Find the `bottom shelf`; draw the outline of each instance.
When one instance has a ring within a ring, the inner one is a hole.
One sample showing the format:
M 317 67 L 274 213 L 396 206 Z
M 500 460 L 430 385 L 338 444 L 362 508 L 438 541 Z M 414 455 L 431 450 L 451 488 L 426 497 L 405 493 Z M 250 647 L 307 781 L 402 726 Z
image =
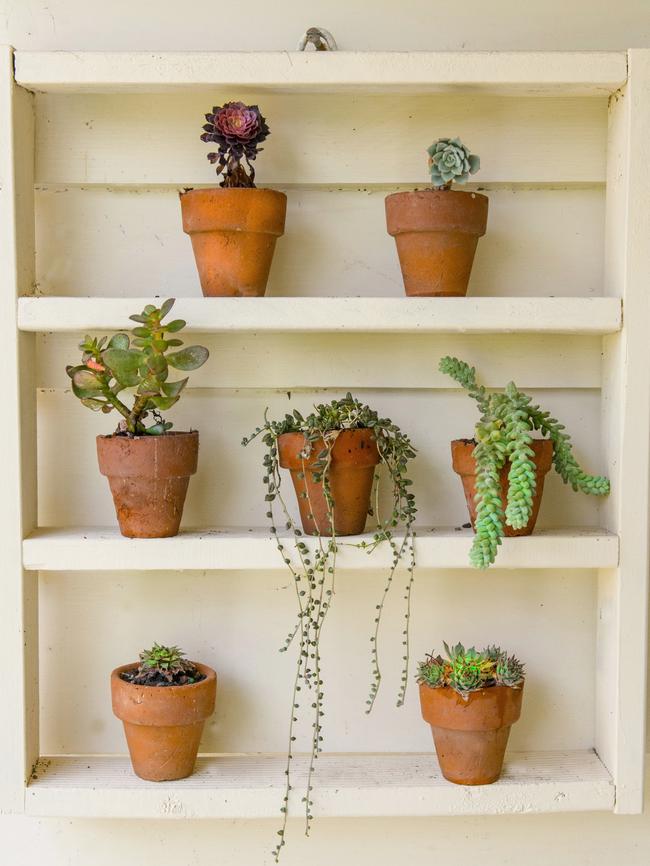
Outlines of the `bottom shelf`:
M 616 791 L 610 775 L 594 751 L 593 750 L 508 753 L 501 780 L 489 786 L 471 787 L 452 785 L 442 777 L 434 754 L 322 754 L 313 781 L 313 815 L 323 817 L 365 817 L 438 816 L 612 810 Z M 134 776 L 127 756 L 62 756 L 41 758 L 26 791 L 25 803 L 26 813 L 38 816 L 140 818 L 254 818 L 279 817 L 286 759 L 279 755 L 201 755 L 194 776 L 177 782 L 156 783 L 143 781 Z M 301 802 L 305 782 L 306 758 L 296 757 L 293 763 L 291 814 L 300 815 L 305 807 Z

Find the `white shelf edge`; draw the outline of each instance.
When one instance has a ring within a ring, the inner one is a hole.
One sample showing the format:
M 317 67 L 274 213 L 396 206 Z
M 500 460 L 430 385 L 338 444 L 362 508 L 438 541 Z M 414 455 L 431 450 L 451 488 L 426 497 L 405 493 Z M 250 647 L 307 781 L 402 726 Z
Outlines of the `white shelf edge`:
M 197 570 L 285 570 L 286 566 L 268 529 L 212 529 L 184 531 L 174 538 L 156 539 L 128 539 L 121 536 L 117 528 L 40 528 L 23 541 L 23 559 L 26 570 L 52 571 Z M 530 537 L 504 539 L 495 567 L 510 569 L 595 569 L 616 567 L 619 559 L 618 537 L 603 530 L 575 529 L 537 531 Z M 418 568 L 443 569 L 471 568 L 468 557 L 472 539 L 472 530 L 419 528 L 415 548 Z M 337 560 L 339 568 L 356 570 L 389 568 L 392 557 L 389 545 L 383 545 L 371 555 L 361 549 L 344 546 L 373 538 L 369 535 L 341 539 L 341 548 Z M 280 533 L 286 544 L 285 551 L 292 560 L 298 562 L 291 539 Z M 313 547 L 316 540 L 305 538 L 307 545 Z
M 423 754 L 322 754 L 313 781 L 314 817 L 378 817 L 484 815 L 612 810 L 616 793 L 609 773 L 592 750 L 568 751 L 507 753 L 502 778 L 492 785 L 473 787 L 453 785 L 442 778 L 434 752 Z M 156 783 L 142 781 L 133 774 L 128 757 L 82 756 L 42 758 L 25 792 L 25 810 L 28 815 L 62 817 L 165 818 L 262 818 L 279 816 L 286 758 L 278 755 L 230 755 L 199 757 L 194 775 L 178 782 Z M 305 810 L 300 801 L 306 758 L 296 757 L 293 766 L 293 793 L 289 805 L 292 814 L 299 815 Z
M 264 52 L 125 52 L 15 51 L 15 72 L 17 84 L 30 90 L 60 92 L 143 92 L 170 91 L 185 87 L 240 87 L 280 91 L 326 91 L 347 89 L 377 92 L 410 90 L 432 92 L 450 90 L 511 93 L 534 96 L 552 94 L 605 96 L 621 87 L 627 79 L 627 58 L 625 52 L 498 52 L 373 52 L 336 51 L 331 53 L 286 51 Z
M 189 329 L 206 333 L 248 332 L 415 333 L 548 333 L 602 335 L 619 331 L 622 323 L 621 300 L 614 297 L 470 297 L 465 298 L 347 297 L 178 298 L 173 314 L 187 320 Z M 130 328 L 129 315 L 140 310 L 148 303 L 160 303 L 160 298 L 41 297 L 21 297 L 18 302 L 18 323 L 20 330 L 34 332 L 81 332 L 105 329 L 126 329 Z

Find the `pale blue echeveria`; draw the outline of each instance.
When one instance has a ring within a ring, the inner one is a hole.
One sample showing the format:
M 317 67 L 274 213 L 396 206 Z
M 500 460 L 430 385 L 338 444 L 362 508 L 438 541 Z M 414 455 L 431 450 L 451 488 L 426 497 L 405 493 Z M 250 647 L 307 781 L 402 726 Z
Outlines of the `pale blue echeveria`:
M 434 187 L 439 188 L 450 186 L 452 182 L 463 184 L 467 182 L 470 174 L 474 174 L 480 167 L 480 160 L 478 156 L 470 153 L 469 149 L 458 139 L 440 138 L 427 149 L 429 156 L 429 168 L 431 175 L 431 181 Z

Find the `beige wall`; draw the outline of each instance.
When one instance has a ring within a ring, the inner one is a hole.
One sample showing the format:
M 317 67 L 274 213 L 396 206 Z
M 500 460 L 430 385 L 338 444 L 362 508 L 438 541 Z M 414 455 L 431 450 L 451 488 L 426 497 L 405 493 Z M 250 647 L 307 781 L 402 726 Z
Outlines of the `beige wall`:
M 291 49 L 305 26 L 318 22 L 332 30 L 342 48 L 377 49 L 587 49 L 650 46 L 650 0 L 622 0 L 616 4 L 599 0 L 491 0 L 466 0 L 458 5 L 421 0 L 358 2 L 347 0 L 311 3 L 288 0 L 249 0 L 238 7 L 209 0 L 102 0 L 0 0 L 0 41 L 25 49 Z M 638 818 L 603 815 L 518 816 L 497 818 L 333 821 L 316 822 L 311 842 L 305 842 L 297 820 L 283 862 L 288 866 L 306 862 L 319 866 L 338 861 L 347 864 L 384 866 L 402 859 L 418 866 L 432 862 L 465 863 L 480 859 L 485 866 L 506 866 L 524 861 L 531 866 L 574 866 L 624 863 L 628 866 L 646 866 L 650 860 L 650 810 Z M 203 864 L 234 866 L 265 862 L 263 854 L 272 847 L 274 824 L 267 822 L 119 822 L 38 820 L 5 816 L 0 819 L 0 862 L 9 866 L 64 866 L 144 866 L 197 866 Z

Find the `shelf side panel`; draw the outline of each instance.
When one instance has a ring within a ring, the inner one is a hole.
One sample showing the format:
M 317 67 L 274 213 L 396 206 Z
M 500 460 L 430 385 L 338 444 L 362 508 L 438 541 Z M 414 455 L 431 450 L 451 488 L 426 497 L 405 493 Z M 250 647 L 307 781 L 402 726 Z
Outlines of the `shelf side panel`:
M 34 280 L 33 95 L 14 84 L 12 51 L 7 46 L 0 48 L 0 263 L 0 332 L 3 348 L 3 386 L 4 410 L 0 427 L 0 451 L 3 455 L 3 495 L 0 514 L 0 546 L 3 563 L 3 600 L 0 606 L 0 652 L 4 661 L 3 701 L 0 710 L 0 735 L 5 746 L 4 769 L 0 782 L 0 810 L 22 811 L 24 807 L 24 786 L 38 755 L 38 677 L 37 574 L 22 570 L 22 539 L 36 524 L 35 343 L 31 335 L 18 332 L 16 297 L 31 292 Z
M 650 108 L 647 97 L 650 86 L 650 50 L 632 50 L 629 54 L 629 80 L 627 86 L 610 100 L 605 281 L 607 294 L 623 298 L 624 322 L 621 334 L 605 337 L 602 398 L 605 453 L 612 482 L 612 494 L 603 508 L 607 526 L 621 535 L 620 567 L 600 574 L 598 633 L 597 750 L 614 775 L 617 791 L 616 811 L 623 813 L 640 813 L 643 805 L 647 653 L 648 555 L 648 487 L 650 424 L 650 343 L 647 336 L 650 319 L 650 257 L 648 250 L 650 228 L 648 164 L 650 160 Z

